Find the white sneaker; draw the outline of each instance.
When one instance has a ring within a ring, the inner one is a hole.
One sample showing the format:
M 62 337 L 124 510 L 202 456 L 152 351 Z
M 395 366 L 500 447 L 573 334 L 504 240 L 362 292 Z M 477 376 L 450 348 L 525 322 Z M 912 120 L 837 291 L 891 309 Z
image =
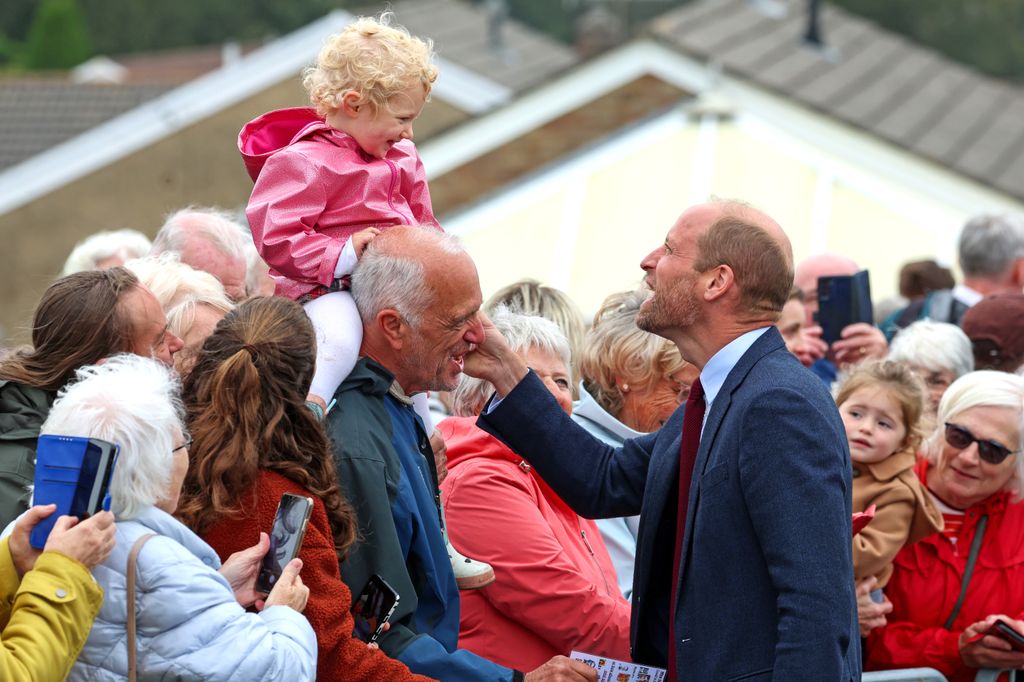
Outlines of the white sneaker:
M 447 548 L 458 588 L 465 590 L 482 588 L 494 582 L 495 576 L 492 568 L 489 564 L 471 559 L 458 552 L 448 539 Z

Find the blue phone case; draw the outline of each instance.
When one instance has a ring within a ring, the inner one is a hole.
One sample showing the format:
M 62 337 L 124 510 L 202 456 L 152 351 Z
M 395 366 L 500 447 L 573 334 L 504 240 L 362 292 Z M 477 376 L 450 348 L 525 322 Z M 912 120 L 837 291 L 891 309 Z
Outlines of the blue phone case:
M 819 308 L 815 318 L 822 329 L 822 339 L 830 345 L 841 338 L 841 332 L 846 326 L 858 322 L 873 323 L 873 315 L 868 272 L 863 270 L 853 275 L 822 277 L 818 279 L 818 302 Z
M 74 515 L 81 520 L 96 512 L 110 509 L 109 485 L 119 449 L 116 445 L 81 437 L 42 435 L 38 439 L 33 498 L 34 505 L 56 504 L 57 508 L 54 513 L 36 525 L 30 535 L 30 544 L 37 549 L 42 549 L 58 517 L 62 515 Z

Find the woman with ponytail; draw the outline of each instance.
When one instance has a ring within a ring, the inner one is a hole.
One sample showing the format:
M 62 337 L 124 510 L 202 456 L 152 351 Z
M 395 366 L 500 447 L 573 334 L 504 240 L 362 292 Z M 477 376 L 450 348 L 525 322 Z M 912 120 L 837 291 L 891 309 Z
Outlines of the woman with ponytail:
M 302 579 L 311 590 L 305 614 L 318 637 L 318 681 L 428 680 L 409 672 L 404 665 L 352 636 L 351 593 L 341 579 L 338 565 L 357 535 L 354 513 L 341 494 L 326 432 L 304 402 L 314 371 L 316 348 L 314 331 L 301 306 L 283 297 L 251 298 L 226 315 L 206 341 L 184 388 L 188 427 L 192 435 L 191 460 L 177 515 L 223 557 L 250 546 L 271 530 L 280 498 L 285 492 L 311 497 L 315 502 L 299 557 L 303 562 Z

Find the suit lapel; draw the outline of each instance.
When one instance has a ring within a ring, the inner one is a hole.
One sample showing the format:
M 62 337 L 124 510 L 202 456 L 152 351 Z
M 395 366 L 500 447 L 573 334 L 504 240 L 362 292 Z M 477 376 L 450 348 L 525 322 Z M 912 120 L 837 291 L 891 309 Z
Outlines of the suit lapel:
M 766 354 L 784 345 L 778 331 L 772 326 L 760 336 L 743 355 L 731 370 L 712 404 L 704 426 L 691 480 L 685 526 L 687 531 L 681 552 L 679 581 L 682 583 L 685 578 L 689 554 L 693 541 L 694 520 L 699 502 L 700 481 L 705 471 L 720 428 L 731 405 L 733 393 L 740 387 L 754 365 Z M 679 589 L 677 593 L 681 598 L 683 590 Z M 678 460 L 674 471 L 678 474 Z M 674 604 L 672 610 L 678 609 L 678 604 Z

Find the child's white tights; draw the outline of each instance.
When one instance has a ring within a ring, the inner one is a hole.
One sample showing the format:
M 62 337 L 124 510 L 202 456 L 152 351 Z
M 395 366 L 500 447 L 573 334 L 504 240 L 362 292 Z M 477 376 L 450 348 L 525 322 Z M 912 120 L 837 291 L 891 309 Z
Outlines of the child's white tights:
M 329 404 L 338 387 L 353 369 L 358 359 L 362 338 L 362 322 L 351 294 L 347 291 L 338 291 L 325 294 L 304 304 L 304 310 L 314 326 L 317 344 L 316 367 L 310 391 Z M 432 433 L 434 426 L 428 407 L 427 393 L 420 393 L 413 396 L 414 408 L 423 421 L 427 434 Z

